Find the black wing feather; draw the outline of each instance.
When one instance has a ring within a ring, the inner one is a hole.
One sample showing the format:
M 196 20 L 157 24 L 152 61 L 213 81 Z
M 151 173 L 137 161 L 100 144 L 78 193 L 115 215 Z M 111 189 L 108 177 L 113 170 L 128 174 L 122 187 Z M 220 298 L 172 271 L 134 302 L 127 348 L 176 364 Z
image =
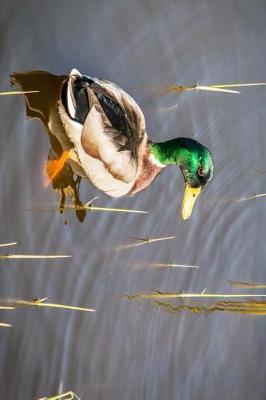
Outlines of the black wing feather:
M 114 128 L 121 134 L 118 136 L 122 136 L 127 140 L 125 144 L 119 147 L 118 151 L 130 151 L 135 159 L 137 159 L 137 155 L 140 138 L 138 133 L 138 129 L 136 125 L 136 119 L 135 115 L 132 122 L 132 115 L 129 116 L 125 110 L 118 104 L 117 100 L 110 96 L 101 86 L 95 83 L 89 85 L 93 91 L 103 110 L 106 116 L 109 120 L 113 128 Z

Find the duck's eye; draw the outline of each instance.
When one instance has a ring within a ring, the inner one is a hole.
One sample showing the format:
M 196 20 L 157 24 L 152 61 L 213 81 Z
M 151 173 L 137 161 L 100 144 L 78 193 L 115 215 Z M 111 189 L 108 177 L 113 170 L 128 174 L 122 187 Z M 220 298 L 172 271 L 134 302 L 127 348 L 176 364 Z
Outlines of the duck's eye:
M 200 176 L 204 176 L 204 171 L 202 167 L 199 167 L 198 170 L 198 175 Z

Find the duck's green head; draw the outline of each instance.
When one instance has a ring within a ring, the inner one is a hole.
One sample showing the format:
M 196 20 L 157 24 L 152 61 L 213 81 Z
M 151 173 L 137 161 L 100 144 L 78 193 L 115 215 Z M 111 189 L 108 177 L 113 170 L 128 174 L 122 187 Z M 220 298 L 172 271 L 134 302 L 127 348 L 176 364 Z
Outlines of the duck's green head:
M 183 219 L 186 220 L 190 218 L 195 202 L 202 189 L 212 178 L 214 169 L 213 159 L 209 150 L 203 145 L 197 141 L 189 138 L 178 138 L 162 143 L 152 143 L 150 146 L 151 153 L 155 160 L 161 164 L 166 165 L 175 164 L 179 166 L 183 175 L 185 183 L 185 189 L 181 209 L 181 214 Z

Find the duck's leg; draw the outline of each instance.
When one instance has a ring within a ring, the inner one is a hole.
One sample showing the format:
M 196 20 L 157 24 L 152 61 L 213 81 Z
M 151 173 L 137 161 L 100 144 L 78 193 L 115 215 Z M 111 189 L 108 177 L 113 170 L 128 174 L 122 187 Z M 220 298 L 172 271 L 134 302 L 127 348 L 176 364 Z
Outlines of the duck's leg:
M 74 174 L 70 165 L 66 162 L 64 162 L 62 167 L 58 173 L 54 177 L 51 181 L 54 190 L 59 192 L 60 198 L 60 213 L 63 213 L 65 205 L 66 198 L 69 197 L 71 198 L 74 204 L 77 209 L 76 214 L 80 222 L 84 221 L 86 214 L 86 210 L 77 208 L 82 208 L 83 205 L 79 197 L 80 183 L 82 178 L 78 176 L 75 180 L 74 178 Z M 62 163 L 62 158 L 63 152 L 59 159 L 56 152 L 51 149 L 48 156 L 47 165 L 53 165 L 58 166 L 58 164 Z M 48 175 L 50 171 L 49 170 Z
M 50 182 L 54 182 L 54 181 L 58 176 L 64 168 L 66 163 L 69 158 L 69 151 L 66 150 L 61 154 L 59 158 L 48 159 L 46 165 L 46 170 L 48 178 L 47 183 L 46 181 L 46 186 L 48 186 Z
M 60 193 L 61 193 L 60 208 L 60 214 L 63 214 L 64 209 L 65 205 L 66 196 L 64 190 L 61 189 Z
M 76 213 L 76 215 L 80 222 L 83 222 L 85 218 L 86 214 L 86 210 L 84 209 L 77 209 L 83 207 L 83 203 L 80 201 L 79 194 L 81 179 L 83 179 L 79 176 L 78 175 L 75 181 L 73 180 L 74 186 L 73 184 L 74 195 L 74 199 L 75 207 L 77 208 Z

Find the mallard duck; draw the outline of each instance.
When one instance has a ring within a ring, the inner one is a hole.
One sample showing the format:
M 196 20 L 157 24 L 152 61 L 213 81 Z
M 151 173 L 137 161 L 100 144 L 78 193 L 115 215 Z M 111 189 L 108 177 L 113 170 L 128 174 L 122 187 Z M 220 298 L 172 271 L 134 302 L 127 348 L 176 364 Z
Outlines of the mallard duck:
M 140 108 L 133 98 L 115 84 L 106 80 L 91 77 L 80 73 L 77 69 L 73 69 L 69 75 L 56 76 L 46 72 L 35 71 L 22 74 L 13 74 L 12 82 L 17 83 L 25 90 L 40 90 L 40 94 L 26 96 L 28 115 L 39 117 L 44 123 L 52 136 L 61 146 L 63 153 L 59 160 L 52 161 L 49 167 L 51 179 L 54 179 L 64 164 L 68 163 L 78 176 L 89 179 L 92 184 L 110 196 L 117 197 L 128 195 L 133 195 L 147 188 L 161 171 L 169 165 L 179 165 L 185 181 L 185 189 L 181 209 L 181 216 L 186 221 L 191 215 L 194 204 L 202 189 L 212 178 L 214 169 L 212 155 L 206 147 L 194 139 L 182 137 L 159 143 L 152 142 L 147 136 L 144 116 Z

